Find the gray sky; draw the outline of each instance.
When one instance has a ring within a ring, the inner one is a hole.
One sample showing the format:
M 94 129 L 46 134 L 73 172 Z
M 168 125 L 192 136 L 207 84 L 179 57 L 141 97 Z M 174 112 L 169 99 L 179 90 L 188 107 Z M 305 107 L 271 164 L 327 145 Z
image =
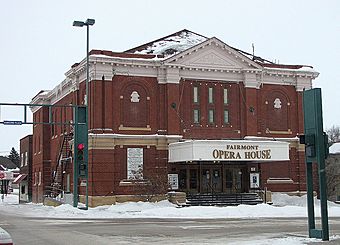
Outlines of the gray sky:
M 314 83 L 314 87 L 322 87 L 324 127 L 328 128 L 334 125 L 340 126 L 340 110 L 337 106 L 340 94 L 340 14 L 340 1 L 334 0 L 323 1 L 315 0 L 287 0 L 283 1 L 247 0 L 232 1 L 228 0 L 173 0 L 169 1 L 149 0 L 123 0 L 119 1 L 101 0 L 92 1 L 86 0 L 60 0 L 56 1 L 36 0 L 13 0 L 2 1 L 0 9 L 0 72 L 0 102 L 27 103 L 42 89 L 52 89 L 65 78 L 64 74 L 71 65 L 85 57 L 86 28 L 76 28 L 72 26 L 72 21 L 93 18 L 97 21 L 90 31 L 90 48 L 122 51 L 170 34 L 185 28 L 208 37 L 216 37 L 230 45 L 252 53 L 251 44 L 255 44 L 255 54 L 269 60 L 287 64 L 311 64 L 320 74 Z M 0 155 L 7 154 L 13 145 L 18 151 L 20 138 L 32 132 L 32 126 L 8 126 L 0 125 Z M 1 120 L 22 120 L 22 109 L 1 107 Z

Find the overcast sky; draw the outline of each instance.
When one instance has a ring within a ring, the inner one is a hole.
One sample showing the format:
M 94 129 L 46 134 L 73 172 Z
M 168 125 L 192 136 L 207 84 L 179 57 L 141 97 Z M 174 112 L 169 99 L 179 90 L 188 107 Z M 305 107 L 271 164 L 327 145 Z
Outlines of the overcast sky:
M 169 1 L 151 0 L 123 0 L 119 1 L 101 0 L 92 1 L 86 0 L 77 1 L 63 0 L 53 1 L 39 0 L 13 0 L 0 2 L 0 72 L 0 102 L 27 103 L 42 89 L 52 89 L 65 78 L 64 74 L 71 65 L 85 57 L 86 29 L 72 27 L 72 21 L 93 18 L 97 21 L 90 31 L 90 48 L 122 51 L 170 34 L 185 28 L 208 37 L 216 37 L 234 47 L 250 52 L 253 42 L 255 46 L 255 54 L 264 58 L 286 64 L 311 64 L 321 75 L 314 81 L 314 87 L 322 87 L 324 127 L 328 128 L 334 125 L 340 126 L 340 111 L 339 107 L 340 85 L 339 73 L 340 69 L 340 1 L 334 0 L 322 1 L 318 0 L 287 0 L 283 1 L 245 0 L 234 1 L 226 0 L 173 0 Z M 13 145 L 18 150 L 20 138 L 32 132 L 32 126 L 8 126 L 0 125 L 0 155 L 7 154 Z M 23 120 L 23 109 L 2 107 L 0 120 Z

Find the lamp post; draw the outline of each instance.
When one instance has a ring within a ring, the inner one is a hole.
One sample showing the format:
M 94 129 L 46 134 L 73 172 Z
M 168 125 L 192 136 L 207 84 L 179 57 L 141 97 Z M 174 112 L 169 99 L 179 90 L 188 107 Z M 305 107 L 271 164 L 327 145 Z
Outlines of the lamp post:
M 81 27 L 86 26 L 87 33 L 86 46 L 86 81 L 85 86 L 86 93 L 84 102 L 86 111 L 86 124 L 86 138 L 84 144 L 85 142 L 85 156 L 84 156 L 86 163 L 86 195 L 85 199 L 86 209 L 88 209 L 88 121 L 89 123 L 88 117 L 88 113 L 89 87 L 89 27 L 95 24 L 95 20 L 93 19 L 87 19 L 85 22 L 81 21 L 75 21 L 73 22 L 73 26 L 77 27 Z M 74 186 L 74 191 L 76 187 L 77 189 L 78 181 L 78 173 L 74 174 L 76 177 L 73 184 Z M 74 170 L 74 171 L 78 171 L 78 165 Z M 77 197 L 74 197 L 74 200 L 76 200 Z M 76 195 L 77 191 L 73 194 Z

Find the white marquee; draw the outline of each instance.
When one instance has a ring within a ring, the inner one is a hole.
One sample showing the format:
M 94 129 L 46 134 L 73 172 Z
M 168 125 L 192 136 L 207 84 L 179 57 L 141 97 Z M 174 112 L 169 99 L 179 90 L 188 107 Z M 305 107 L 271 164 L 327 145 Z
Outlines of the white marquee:
M 188 141 L 173 143 L 169 145 L 169 162 L 205 161 L 261 161 L 266 162 L 277 161 L 289 161 L 289 143 L 277 141 L 263 141 L 241 140 L 191 140 Z

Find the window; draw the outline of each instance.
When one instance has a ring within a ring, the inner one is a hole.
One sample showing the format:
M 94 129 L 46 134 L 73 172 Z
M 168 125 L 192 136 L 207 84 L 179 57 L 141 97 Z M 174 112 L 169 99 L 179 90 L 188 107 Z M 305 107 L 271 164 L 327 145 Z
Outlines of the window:
M 28 164 L 28 153 L 26 150 L 25 154 L 25 158 L 24 165 L 27 166 Z
M 24 155 L 25 154 L 21 153 L 21 168 L 24 164 L 24 158 L 23 160 Z
M 21 185 L 21 194 L 25 194 L 25 185 Z
M 224 122 L 225 124 L 229 123 L 229 111 L 228 110 L 224 110 Z
M 36 153 L 36 145 L 37 143 L 36 136 L 34 136 L 33 143 L 33 151 L 35 155 Z
M 40 170 L 39 172 L 39 176 L 38 185 L 41 185 L 42 178 L 42 174 Z
M 198 88 L 199 87 L 195 86 L 193 88 L 193 102 L 195 103 L 199 103 L 199 101 Z
M 213 89 L 214 88 L 210 87 L 208 89 L 208 103 L 211 104 L 214 102 L 213 97 Z
M 213 109 L 209 109 L 208 114 L 208 119 L 210 124 L 214 123 L 214 110 Z
M 223 98 L 224 104 L 228 104 L 228 89 L 225 88 L 223 91 Z
M 34 174 L 34 186 L 37 185 L 38 174 L 36 171 Z
M 143 148 L 127 148 L 127 179 L 134 180 L 139 180 L 143 179 Z
M 40 136 L 38 136 L 37 150 L 39 154 L 40 151 L 40 146 L 41 148 L 40 143 Z
M 55 134 L 55 130 L 54 117 L 54 111 L 51 116 L 51 120 L 52 124 L 51 127 L 51 132 L 52 138 Z
M 193 112 L 193 122 L 195 123 L 199 123 L 200 121 L 199 109 L 194 109 Z

